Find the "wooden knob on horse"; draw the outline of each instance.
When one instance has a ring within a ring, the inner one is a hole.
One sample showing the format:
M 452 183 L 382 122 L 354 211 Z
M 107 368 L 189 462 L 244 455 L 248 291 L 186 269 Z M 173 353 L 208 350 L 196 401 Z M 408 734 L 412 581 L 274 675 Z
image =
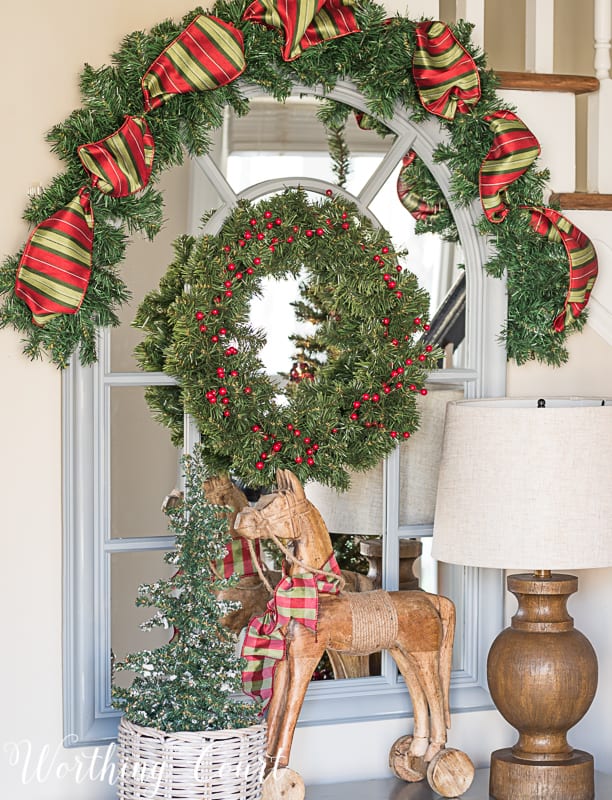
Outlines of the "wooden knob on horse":
M 274 769 L 264 778 L 262 792 L 262 800 L 304 800 L 305 796 L 305 785 L 300 775 L 292 769 L 286 768 Z
M 395 776 L 404 781 L 411 782 L 417 782 L 424 779 L 427 771 L 427 765 L 423 756 L 415 756 L 409 755 L 409 750 L 413 740 L 412 735 L 406 735 L 397 739 L 393 744 L 390 750 L 389 757 L 389 765 Z
M 475 768 L 468 755 L 459 750 L 448 748 L 440 751 L 433 757 L 427 769 L 427 780 L 432 789 L 445 798 L 454 798 L 458 797 L 468 790 L 474 778 Z

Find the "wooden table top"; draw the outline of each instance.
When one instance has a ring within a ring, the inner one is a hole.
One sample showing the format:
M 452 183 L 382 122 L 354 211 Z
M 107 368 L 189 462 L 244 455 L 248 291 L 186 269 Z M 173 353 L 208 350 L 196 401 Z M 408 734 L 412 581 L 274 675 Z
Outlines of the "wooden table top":
M 308 786 L 306 792 L 306 800 L 440 800 L 440 795 L 432 790 L 426 781 L 413 784 L 405 783 L 395 778 L 360 781 L 312 786 Z M 476 770 L 474 781 L 469 790 L 461 796 L 461 800 L 491 800 L 488 791 L 489 769 Z M 595 772 L 596 798 L 603 800 L 612 800 L 612 776 Z

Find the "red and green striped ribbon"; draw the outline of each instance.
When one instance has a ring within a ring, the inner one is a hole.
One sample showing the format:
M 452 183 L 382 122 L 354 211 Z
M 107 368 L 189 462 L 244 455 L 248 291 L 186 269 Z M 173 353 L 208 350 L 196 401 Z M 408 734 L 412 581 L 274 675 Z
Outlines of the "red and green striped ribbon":
M 235 575 L 243 577 L 248 577 L 258 574 L 246 539 L 240 537 L 236 539 L 233 539 L 227 544 L 225 557 L 216 561 L 213 568 L 216 575 L 223 578 L 230 578 Z M 261 544 L 258 540 L 254 542 L 254 549 L 255 557 L 261 561 Z
M 154 141 L 148 125 L 144 117 L 136 117 L 126 116 L 125 121 L 119 129 L 100 141 L 78 146 L 77 151 L 84 168 L 91 177 L 92 185 L 105 194 L 115 197 L 124 197 L 141 190 L 147 185 L 152 169 L 154 154 Z
M 243 20 L 253 22 L 281 30 L 284 34 L 285 40 L 282 50 L 282 56 L 285 61 L 290 61 L 299 57 L 304 50 L 319 43 L 360 31 L 352 9 L 356 0 L 255 0 L 246 10 L 243 15 Z
M 416 26 L 416 45 L 413 55 L 412 67 L 413 75 L 421 103 L 429 112 L 450 120 L 454 119 L 456 112 L 465 113 L 479 101 L 481 95 L 478 69 L 473 59 L 459 43 L 448 26 L 438 21 L 425 21 Z
M 58 314 L 74 314 L 79 310 L 86 292 L 91 272 L 93 240 L 93 216 L 88 189 L 83 187 L 69 203 L 37 226 L 32 233 L 26 245 L 16 273 L 15 293 L 28 305 L 36 325 L 43 325 Z
M 402 166 L 399 173 L 397 181 L 397 193 L 401 202 L 413 217 L 418 220 L 424 220 L 438 215 L 441 209 L 446 206 L 445 200 L 430 206 L 418 193 L 414 191 L 415 181 L 411 174 L 413 170 L 413 165 L 418 157 L 414 150 L 410 149 L 402 159 Z
M 598 273 L 598 262 L 595 250 L 589 238 L 565 217 L 555 210 L 547 207 L 525 207 L 524 209 L 531 212 L 530 225 L 539 234 L 546 237 L 553 242 L 560 242 L 565 246 L 569 264 L 569 286 L 563 310 L 554 320 L 553 328 L 560 333 L 578 317 L 587 304 Z
M 243 670 L 242 677 L 244 691 L 251 696 L 261 700 L 266 708 L 273 694 L 274 673 L 278 662 L 285 657 L 285 633 L 280 629 L 291 620 L 296 620 L 311 630 L 316 631 L 318 614 L 318 593 L 337 594 L 340 590 L 340 580 L 341 572 L 333 553 L 318 573 L 308 572 L 292 576 L 284 576 L 277 586 L 273 597 L 268 603 L 266 612 L 262 616 L 253 618 L 249 624 L 242 648 L 242 655 L 247 661 L 247 667 Z
M 246 66 L 242 32 L 232 25 L 214 16 L 198 15 L 170 44 L 150 66 L 141 80 L 146 111 L 159 107 L 174 95 L 214 89 L 232 82 L 243 72 Z
M 538 140 L 522 121 L 512 111 L 500 110 L 484 117 L 494 135 L 492 145 L 480 168 L 479 191 L 484 212 L 490 222 L 499 223 L 505 219 L 509 210 L 506 205 L 505 194 L 508 187 L 523 175 L 540 154 L 540 146 Z

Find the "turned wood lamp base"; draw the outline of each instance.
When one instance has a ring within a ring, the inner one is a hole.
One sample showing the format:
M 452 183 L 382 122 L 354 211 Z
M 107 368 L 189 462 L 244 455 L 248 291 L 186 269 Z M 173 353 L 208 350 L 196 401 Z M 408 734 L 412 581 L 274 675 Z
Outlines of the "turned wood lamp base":
M 577 590 L 577 577 L 542 571 L 534 574 L 512 575 L 507 578 L 509 591 L 516 595 L 519 606 L 509 628 L 502 632 L 493 643 L 488 658 L 488 681 L 493 700 L 503 717 L 518 730 L 519 738 L 513 747 L 495 751 L 491 756 L 490 795 L 497 800 L 592 800 L 594 796 L 594 762 L 590 754 L 571 748 L 565 735 L 586 713 L 594 697 L 597 683 L 597 662 L 594 650 L 585 636 L 575 629 L 566 607 L 568 597 Z

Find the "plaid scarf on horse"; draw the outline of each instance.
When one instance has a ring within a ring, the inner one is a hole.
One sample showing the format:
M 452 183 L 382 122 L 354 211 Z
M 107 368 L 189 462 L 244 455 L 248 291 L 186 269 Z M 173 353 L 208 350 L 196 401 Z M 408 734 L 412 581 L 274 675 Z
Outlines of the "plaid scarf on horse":
M 253 618 L 248 627 L 241 654 L 247 661 L 247 666 L 243 671 L 243 689 L 249 695 L 263 701 L 264 711 L 272 697 L 274 673 L 279 660 L 285 657 L 285 627 L 293 618 L 313 631 L 317 631 L 318 607 L 318 593 L 339 594 L 341 572 L 333 553 L 319 571 L 301 573 L 291 576 L 285 574 L 278 584 L 263 616 Z

